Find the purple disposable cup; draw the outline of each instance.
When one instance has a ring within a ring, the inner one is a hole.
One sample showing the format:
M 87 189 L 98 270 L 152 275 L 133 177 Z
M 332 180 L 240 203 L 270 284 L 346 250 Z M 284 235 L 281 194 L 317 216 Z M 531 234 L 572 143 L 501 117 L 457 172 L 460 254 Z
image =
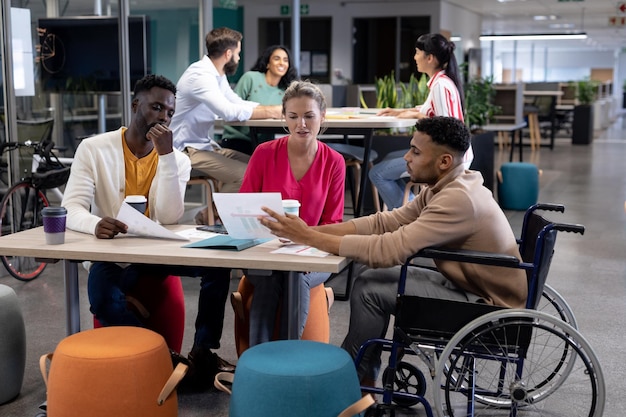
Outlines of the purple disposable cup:
M 41 212 L 42 216 L 45 236 L 47 244 L 55 245 L 56 244 L 63 244 L 65 239 L 66 220 L 67 210 L 63 207 L 46 207 Z

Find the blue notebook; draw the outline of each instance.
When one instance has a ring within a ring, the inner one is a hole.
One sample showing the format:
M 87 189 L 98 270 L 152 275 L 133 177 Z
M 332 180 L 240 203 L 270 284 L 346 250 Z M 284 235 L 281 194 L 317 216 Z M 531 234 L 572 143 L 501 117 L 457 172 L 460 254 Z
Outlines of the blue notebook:
M 240 251 L 260 244 L 268 241 L 272 239 L 234 239 L 227 235 L 219 235 L 185 245 L 182 247 L 191 248 L 203 248 L 212 249 L 233 250 Z

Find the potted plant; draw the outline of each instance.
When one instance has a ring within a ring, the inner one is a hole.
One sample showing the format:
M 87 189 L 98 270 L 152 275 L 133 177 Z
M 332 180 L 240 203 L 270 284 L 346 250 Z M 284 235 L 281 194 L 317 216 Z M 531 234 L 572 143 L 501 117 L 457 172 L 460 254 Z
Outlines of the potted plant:
M 414 107 L 423 103 L 428 95 L 428 77 L 423 72 L 419 78 L 412 73 L 407 84 L 400 81 L 396 81 L 395 74 L 393 71 L 391 73 L 381 78 L 375 78 L 376 108 L 409 108 Z M 411 139 L 414 128 L 402 129 L 389 129 L 376 131 L 373 140 L 373 148 L 377 153 L 378 157 L 375 163 L 383 158 L 390 152 L 403 149 L 408 149 L 408 145 Z M 368 107 L 364 99 L 362 93 L 360 99 L 362 108 Z M 390 140 L 389 136 L 394 136 L 393 140 Z
M 623 102 L 622 106 L 625 110 L 626 108 L 626 78 L 623 83 L 622 89 L 623 91 Z
M 474 153 L 474 159 L 470 168 L 481 172 L 483 176 L 485 186 L 493 192 L 494 186 L 494 132 L 481 131 L 481 127 L 489 123 L 494 115 L 498 114 L 501 110 L 500 106 L 494 105 L 494 98 L 496 93 L 492 77 L 482 78 L 478 77 L 468 81 L 464 84 L 465 106 L 465 122 L 472 133 L 472 145 Z
M 426 74 L 422 74 L 419 79 L 412 73 L 407 84 L 396 80 L 393 70 L 391 73 L 381 78 L 375 78 L 376 108 L 408 108 L 420 105 L 424 102 L 428 94 L 428 83 Z M 368 106 L 362 94 L 360 94 L 360 102 L 363 108 L 368 108 Z
M 593 121 L 594 119 L 593 104 L 596 98 L 597 82 L 587 78 L 585 79 L 573 82 L 576 88 L 576 97 L 577 103 L 574 108 L 572 126 L 572 144 L 579 144 L 586 145 L 590 144 L 593 138 Z
M 479 78 L 479 77 L 468 81 L 464 86 L 465 102 L 466 115 L 465 116 L 465 121 L 467 125 L 473 133 L 480 131 L 480 128 L 490 122 L 494 115 L 498 114 L 501 110 L 500 106 L 494 105 L 495 89 L 493 83 L 493 77 Z
M 376 108 L 411 108 L 423 104 L 429 93 L 427 75 L 422 73 L 419 79 L 412 73 L 407 84 L 396 80 L 393 70 L 391 73 L 381 78 L 375 78 Z M 368 106 L 362 94 L 360 94 L 360 104 L 364 108 L 368 108 Z M 396 134 L 399 132 L 395 131 L 389 134 Z M 402 136 L 407 132 L 401 132 Z
M 375 78 L 376 108 L 409 108 L 414 107 L 423 103 L 428 95 L 428 78 L 426 74 L 422 74 L 419 77 L 414 74 L 411 75 L 407 84 L 396 80 L 394 71 L 381 78 Z M 414 128 L 407 129 L 389 129 L 376 131 L 372 139 L 372 150 L 376 152 L 377 158 L 372 162 L 376 163 L 383 159 L 390 152 L 408 149 Z M 365 202 L 366 200 L 365 212 L 372 211 L 374 207 L 370 205 L 373 200 L 369 186 L 365 191 Z M 369 108 L 362 93 L 359 98 L 363 108 Z

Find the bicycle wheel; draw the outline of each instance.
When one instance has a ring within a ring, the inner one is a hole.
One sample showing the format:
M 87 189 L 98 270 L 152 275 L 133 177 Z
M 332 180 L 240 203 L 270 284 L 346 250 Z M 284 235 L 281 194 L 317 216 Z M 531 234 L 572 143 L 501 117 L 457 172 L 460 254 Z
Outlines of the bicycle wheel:
M 41 209 L 49 205 L 48 201 L 43 193 L 34 187 L 27 181 L 22 181 L 12 186 L 7 192 L 0 203 L 0 222 L 2 236 L 40 226 L 42 224 L 41 217 Z M 37 261 L 36 258 L 20 256 L 1 256 L 2 262 L 10 274 L 18 280 L 27 281 L 37 278 L 43 271 L 47 263 Z

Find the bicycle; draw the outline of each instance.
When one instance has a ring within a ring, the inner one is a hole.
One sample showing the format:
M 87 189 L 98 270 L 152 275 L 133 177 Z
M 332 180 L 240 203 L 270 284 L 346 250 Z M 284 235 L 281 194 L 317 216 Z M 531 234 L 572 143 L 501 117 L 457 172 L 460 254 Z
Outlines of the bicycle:
M 67 182 L 70 172 L 70 167 L 64 165 L 52 151 L 55 144 L 51 141 L 36 142 L 27 141 L 23 143 L 15 142 L 0 143 L 0 156 L 6 151 L 28 148 L 33 150 L 33 167 L 32 172 L 8 188 L 0 203 L 0 232 L 2 236 L 37 227 L 42 225 L 41 210 L 49 204 L 45 190 L 54 189 L 63 185 Z M 19 256 L 0 256 L 0 258 L 10 275 L 21 281 L 29 281 L 38 277 L 43 271 L 47 264 L 41 260 L 35 258 Z M 5 162 L 0 165 L 0 178 L 9 171 Z

